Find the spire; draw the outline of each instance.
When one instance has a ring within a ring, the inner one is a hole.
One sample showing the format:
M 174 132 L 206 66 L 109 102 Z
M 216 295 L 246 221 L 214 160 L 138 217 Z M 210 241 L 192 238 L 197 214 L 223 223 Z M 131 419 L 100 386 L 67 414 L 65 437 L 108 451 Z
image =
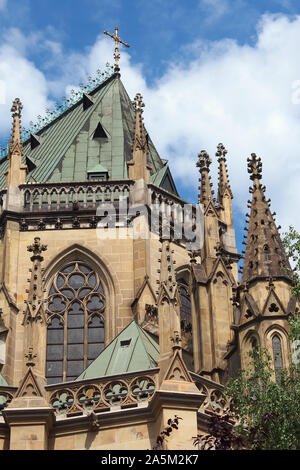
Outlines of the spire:
M 7 186 L 18 186 L 23 183 L 25 183 L 26 173 L 27 167 L 22 164 L 23 148 L 21 137 L 21 114 L 23 106 L 19 98 L 16 98 L 14 101 L 11 109 L 13 120 L 11 139 L 8 152 L 9 167 L 6 173 L 7 179 Z
M 208 154 L 204 149 L 198 155 L 198 161 L 196 165 L 199 169 L 200 174 L 202 178 L 199 178 L 200 186 L 199 188 L 200 192 L 199 197 L 199 203 L 202 203 L 204 205 L 205 209 L 211 200 L 214 202 L 213 196 L 214 192 L 211 188 L 212 188 L 212 183 L 210 182 L 211 178 L 209 175 L 209 169 L 211 162 L 211 160 Z
M 143 115 L 143 109 L 145 106 L 142 100 L 142 95 L 139 93 L 137 93 L 133 102 L 133 106 L 135 110 L 135 131 L 133 145 L 133 153 L 132 160 L 128 162 L 129 168 L 129 177 L 135 180 L 143 178 L 148 184 L 150 181 L 150 171 L 151 167 L 148 163 L 147 159 L 149 151 L 146 133 L 144 127 L 142 113 Z
M 219 169 L 219 173 L 218 196 L 218 200 L 219 204 L 223 205 L 223 200 L 226 189 L 227 190 L 232 200 L 233 197 L 229 182 L 228 174 L 227 170 L 226 155 L 228 152 L 222 143 L 220 143 L 219 145 L 218 143 L 216 155 L 218 157 Z
M 242 279 L 242 284 L 257 278 L 269 278 L 284 277 L 289 279 L 288 274 L 284 271 L 284 266 L 289 267 L 288 260 L 281 241 L 278 229 L 275 224 L 274 217 L 275 213 L 272 214 L 270 210 L 270 200 L 266 200 L 264 193 L 266 188 L 261 185 L 260 181 L 262 177 L 262 164 L 261 159 L 256 156 L 253 152 L 248 160 L 248 173 L 250 173 L 250 178 L 253 182 L 253 186 L 248 189 L 252 195 L 252 202 L 248 201 L 250 210 L 250 214 L 245 214 L 249 219 L 247 242 L 243 242 L 246 246 Z

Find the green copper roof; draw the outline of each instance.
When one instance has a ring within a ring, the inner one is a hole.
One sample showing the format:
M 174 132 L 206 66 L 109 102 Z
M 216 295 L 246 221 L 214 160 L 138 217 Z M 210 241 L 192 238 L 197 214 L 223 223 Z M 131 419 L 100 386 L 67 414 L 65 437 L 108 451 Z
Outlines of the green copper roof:
M 100 354 L 76 380 L 90 379 L 113 375 L 117 375 L 128 372 L 137 372 L 157 367 L 159 356 L 159 345 L 133 320 Z
M 135 124 L 135 112 L 131 101 L 120 79 L 119 74 L 115 74 L 108 79 L 38 132 L 24 143 L 24 163 L 28 164 L 29 172 L 26 181 L 47 182 L 72 181 L 83 181 L 88 179 L 87 173 L 99 164 L 107 169 L 110 179 L 128 179 L 127 163 L 132 157 L 132 148 Z M 157 174 L 165 165 L 158 154 L 149 136 L 148 135 L 149 155 L 149 161 L 152 175 Z M 0 161 L 0 188 L 4 188 L 5 182 L 4 174 L 8 165 L 6 157 Z
M 0 372 L 0 386 L 8 386 L 8 384 Z

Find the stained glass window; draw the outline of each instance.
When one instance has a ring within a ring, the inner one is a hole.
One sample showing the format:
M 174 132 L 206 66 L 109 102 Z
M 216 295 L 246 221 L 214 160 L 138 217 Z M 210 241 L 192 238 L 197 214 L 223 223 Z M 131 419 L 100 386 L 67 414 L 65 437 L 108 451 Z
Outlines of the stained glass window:
M 275 373 L 276 381 L 279 381 L 280 377 L 280 372 L 283 367 L 283 362 L 282 349 L 281 340 L 279 336 L 280 335 L 275 334 L 272 339 L 272 342 L 273 356 Z
M 74 262 L 67 265 L 56 274 L 50 287 L 47 306 L 47 319 L 48 323 L 47 336 L 46 375 L 49 384 L 75 380 L 90 363 L 97 357 L 104 347 L 105 296 L 101 280 L 95 271 L 81 262 Z
M 181 331 L 183 342 L 182 346 L 188 350 L 192 350 L 192 321 L 191 306 L 191 302 L 187 284 L 184 279 L 180 279 L 176 282 L 178 282 L 178 286 L 180 298 L 181 306 L 180 313 L 181 327 Z

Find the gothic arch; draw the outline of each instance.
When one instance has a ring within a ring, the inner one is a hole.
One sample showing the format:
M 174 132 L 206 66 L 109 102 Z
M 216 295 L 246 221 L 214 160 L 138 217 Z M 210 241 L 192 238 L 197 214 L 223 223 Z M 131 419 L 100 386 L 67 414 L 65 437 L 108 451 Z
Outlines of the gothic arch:
M 100 350 L 96 352 L 100 346 L 105 347 L 112 339 L 116 333 L 115 328 L 116 320 L 115 316 L 116 310 L 116 281 L 111 273 L 107 263 L 90 250 L 82 246 L 76 244 L 61 252 L 50 261 L 45 270 L 44 274 L 45 282 L 44 286 L 50 308 L 51 302 L 57 297 L 56 301 L 60 301 L 60 296 L 63 303 L 68 291 L 72 294 L 69 300 L 65 306 L 65 319 L 68 325 L 63 328 L 64 341 L 61 346 L 51 347 L 52 354 L 58 354 L 59 348 L 63 348 L 64 354 L 64 359 L 57 358 L 63 366 L 63 374 L 67 374 L 66 364 L 75 359 L 72 358 L 68 359 L 66 355 L 66 344 L 67 339 L 72 331 L 68 329 L 77 328 L 72 337 L 79 334 L 78 326 L 69 326 L 75 319 L 73 305 L 79 307 L 76 317 L 78 317 L 77 322 L 82 322 L 82 331 L 79 342 L 83 342 L 79 349 L 83 348 L 84 352 L 80 363 L 84 364 L 84 368 L 98 355 Z M 59 321 L 58 316 L 55 312 L 54 314 L 49 316 L 52 320 L 45 330 L 45 344 L 47 344 L 43 353 L 45 366 L 48 353 L 48 329 L 52 330 L 50 346 L 54 338 L 60 338 L 62 317 Z M 68 287 L 71 280 L 76 277 L 82 279 L 82 287 Z M 58 287 L 58 279 L 64 277 L 63 287 Z M 98 334 L 95 330 L 93 336 L 90 328 L 100 328 Z M 91 277 L 94 287 L 89 287 Z M 94 352 L 86 353 L 92 349 L 94 347 Z M 74 339 L 70 339 L 70 347 Z M 90 308 L 95 309 L 95 312 L 89 310 Z M 81 290 L 84 297 L 80 297 Z M 92 345 L 96 338 L 95 346 Z M 50 359 L 50 365 L 52 361 L 56 359 Z M 81 366 L 78 362 L 77 368 Z M 70 274 L 60 274 L 64 272 Z M 76 295 L 76 289 L 79 289 Z M 92 298 L 94 298 L 92 307 Z M 99 344 L 96 349 L 96 343 Z M 75 296 L 73 301 L 72 296 Z
M 266 330 L 264 336 L 266 349 L 267 349 L 272 358 L 272 362 L 274 360 L 273 345 L 273 339 L 276 335 L 280 339 L 281 343 L 282 355 L 282 364 L 284 368 L 288 366 L 289 362 L 290 349 L 289 345 L 289 341 L 287 331 L 282 326 L 277 324 L 273 324 Z
M 45 282 L 44 287 L 47 295 L 50 289 L 51 283 L 56 273 L 65 265 L 74 261 L 80 261 L 88 264 L 91 268 L 97 272 L 102 281 L 104 291 L 107 301 L 107 310 L 105 322 L 105 342 L 106 346 L 116 335 L 116 296 L 120 293 L 117 278 L 113 273 L 108 261 L 102 255 L 102 258 L 84 246 L 77 244 L 75 244 L 70 247 L 62 251 L 51 260 L 46 267 L 44 273 Z
M 252 328 L 247 332 L 242 340 L 241 345 L 241 356 L 243 367 L 247 367 L 251 364 L 252 360 L 249 355 L 249 353 L 253 352 L 254 348 L 254 341 L 256 341 L 257 348 L 262 346 L 260 337 L 258 331 Z

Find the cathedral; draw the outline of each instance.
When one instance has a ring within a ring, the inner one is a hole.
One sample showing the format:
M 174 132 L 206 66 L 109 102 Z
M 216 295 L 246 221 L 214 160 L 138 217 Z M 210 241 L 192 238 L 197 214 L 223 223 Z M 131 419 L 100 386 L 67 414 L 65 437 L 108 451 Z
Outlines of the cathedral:
M 247 364 L 249 351 L 259 345 L 266 348 L 273 359 L 274 373 L 289 363 L 288 317 L 295 312 L 297 300 L 291 293 L 292 281 L 288 272 L 288 262 L 262 181 L 262 161 L 254 154 L 247 160 L 251 183 L 243 255 L 237 251 L 232 210 L 233 189 L 230 185 L 227 167 L 227 151 L 222 143 L 217 146 L 216 154 L 219 170 L 217 194 L 215 199 L 210 178 L 211 157 L 203 149 L 194 161 L 200 184 L 198 204 L 190 204 L 179 196 L 167 161 L 160 157 L 144 122 L 142 96 L 138 93 L 133 102 L 123 87 L 117 60 L 114 72 L 37 129 L 23 135 L 21 126 L 22 104 L 18 97 L 12 104 L 12 135 L 7 152 L 0 161 L 0 246 L 1 268 L 0 293 L 0 450 L 122 450 L 153 449 L 161 432 L 176 416 L 180 418 L 178 426 L 163 443 L 163 449 L 195 449 L 192 438 L 206 431 L 210 413 L 221 413 L 229 404 L 223 392 L 225 382 Z M 243 256 L 243 269 L 239 277 L 237 264 Z

